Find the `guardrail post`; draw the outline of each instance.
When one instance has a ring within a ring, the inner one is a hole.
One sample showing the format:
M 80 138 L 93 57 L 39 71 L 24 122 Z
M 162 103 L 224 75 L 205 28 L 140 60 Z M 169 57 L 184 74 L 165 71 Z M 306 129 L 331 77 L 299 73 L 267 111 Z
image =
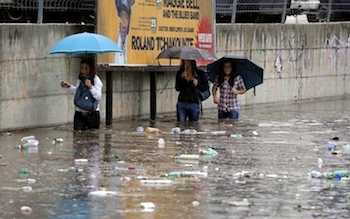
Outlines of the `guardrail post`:
M 332 5 L 333 1 L 331 0 L 329 0 L 328 3 L 328 11 L 327 18 L 327 22 L 330 22 L 331 20 Z
M 237 7 L 237 1 L 239 0 L 234 0 L 233 3 L 232 8 L 232 12 L 231 23 L 235 23 L 236 21 Z
M 284 0 L 283 11 L 281 19 L 281 20 L 282 25 L 285 21 L 287 13 L 287 10 L 288 0 Z
M 38 13 L 37 22 L 38 24 L 42 24 L 43 22 L 43 16 L 44 4 L 44 0 L 38 0 Z

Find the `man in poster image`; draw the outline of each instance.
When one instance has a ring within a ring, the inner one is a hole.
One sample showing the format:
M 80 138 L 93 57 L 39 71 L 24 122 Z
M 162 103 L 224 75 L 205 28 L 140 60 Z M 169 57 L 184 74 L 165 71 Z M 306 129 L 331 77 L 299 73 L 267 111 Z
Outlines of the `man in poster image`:
M 131 14 L 132 5 L 134 4 L 135 0 L 115 0 L 116 10 L 117 8 L 117 14 L 119 18 L 120 22 L 119 27 L 119 31 L 117 40 L 117 44 L 123 49 L 123 53 L 116 53 L 115 56 L 115 63 L 118 64 L 127 64 L 127 40 L 130 28 Z

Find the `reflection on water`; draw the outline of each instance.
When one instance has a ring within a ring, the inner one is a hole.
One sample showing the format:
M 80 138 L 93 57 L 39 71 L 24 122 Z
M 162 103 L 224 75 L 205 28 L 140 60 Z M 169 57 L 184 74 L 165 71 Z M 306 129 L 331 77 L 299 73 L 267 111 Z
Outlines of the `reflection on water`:
M 340 169 L 350 169 L 350 156 L 341 154 L 333 155 L 325 147 L 330 138 L 340 137 L 339 145 L 350 143 L 350 138 L 347 134 L 350 127 L 349 100 L 327 102 L 293 105 L 256 107 L 244 110 L 242 120 L 234 124 L 217 122 L 215 112 L 206 112 L 204 121 L 192 128 L 197 129 L 197 134 L 173 135 L 169 132 L 177 123 L 170 117 L 161 119 L 153 125 L 163 132 L 150 134 L 135 132 L 138 126 L 149 126 L 148 121 L 132 121 L 116 122 L 111 130 L 105 129 L 97 132 L 73 133 L 69 127 L 37 129 L 1 135 L 0 160 L 0 218 L 24 218 L 20 210 L 21 206 L 30 206 L 34 212 L 25 218 L 136 218 L 350 218 L 350 189 L 348 180 L 335 180 L 309 179 L 308 174 L 311 170 L 328 171 Z M 210 147 L 218 152 L 217 156 L 208 159 L 176 160 L 175 156 L 183 154 L 198 154 L 200 149 Z M 41 141 L 38 150 L 28 150 L 20 151 L 16 148 L 22 136 L 34 135 Z M 165 177 L 171 171 L 189 171 L 203 173 L 207 172 L 209 176 L 201 175 L 193 177 Z M 145 202 L 153 202 L 156 208 L 146 209 L 140 205 Z M 164 148 L 158 148 L 158 138 L 164 138 L 166 143 Z M 64 138 L 64 142 L 53 144 L 52 140 L 58 137 Z M 321 170 L 318 167 L 318 158 L 322 158 L 323 166 Z M 28 186 L 32 187 L 32 192 L 22 188 Z M 36 179 L 35 183 L 26 179 Z M 147 184 L 147 180 L 154 180 Z

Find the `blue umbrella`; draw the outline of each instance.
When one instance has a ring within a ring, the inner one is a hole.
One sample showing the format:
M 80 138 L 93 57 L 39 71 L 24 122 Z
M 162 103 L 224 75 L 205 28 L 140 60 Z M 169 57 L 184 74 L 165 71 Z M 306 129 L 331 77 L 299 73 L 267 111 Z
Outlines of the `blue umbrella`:
M 248 89 L 254 88 L 259 85 L 263 83 L 263 81 L 264 69 L 263 69 L 248 59 L 244 58 L 237 57 L 231 56 L 224 56 L 218 60 L 208 65 L 209 78 L 213 83 L 217 79 L 218 75 L 223 69 L 223 64 L 227 62 L 231 62 L 235 67 L 236 73 L 241 76 L 244 82 L 247 91 Z
M 113 52 L 122 52 L 122 49 L 114 42 L 109 38 L 102 35 L 91 33 L 83 32 L 85 33 L 80 33 L 76 34 L 66 37 L 61 40 L 50 50 L 50 54 L 70 54 L 74 55 L 79 54 L 93 54 Z

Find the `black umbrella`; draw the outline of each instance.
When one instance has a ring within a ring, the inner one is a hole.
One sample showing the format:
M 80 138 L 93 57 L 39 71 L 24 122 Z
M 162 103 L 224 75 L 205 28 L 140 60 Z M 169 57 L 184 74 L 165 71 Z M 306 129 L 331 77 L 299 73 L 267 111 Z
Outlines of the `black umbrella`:
M 171 59 L 175 59 L 194 60 L 215 60 L 215 57 L 206 50 L 201 49 L 197 48 L 189 47 L 174 47 L 162 51 L 158 56 L 157 58 L 159 59 L 164 58 Z
M 214 83 L 217 78 L 219 73 L 223 70 L 222 68 L 223 64 L 227 62 L 231 62 L 234 67 L 235 65 L 235 69 L 237 73 L 237 75 L 240 75 L 243 79 L 246 89 L 247 90 L 248 90 L 257 86 L 263 83 L 263 74 L 264 70 L 260 67 L 248 59 L 231 56 L 224 56 L 218 60 L 208 65 L 209 79 Z

